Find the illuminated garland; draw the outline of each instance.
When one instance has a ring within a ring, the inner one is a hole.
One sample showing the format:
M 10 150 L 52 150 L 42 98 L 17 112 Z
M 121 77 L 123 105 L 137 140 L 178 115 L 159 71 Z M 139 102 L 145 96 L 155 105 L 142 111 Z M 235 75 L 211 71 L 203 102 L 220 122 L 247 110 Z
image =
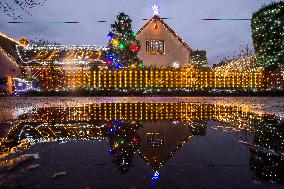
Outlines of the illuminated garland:
M 107 48 L 94 45 L 47 45 L 41 46 L 33 45 L 29 45 L 23 48 L 17 45 L 16 48 L 18 56 L 23 64 L 32 64 L 49 65 L 51 62 L 55 65 L 78 65 L 87 64 L 91 62 L 97 61 L 100 63 L 104 64 L 106 63 L 102 54 L 107 51 Z M 97 53 L 99 53 L 96 58 L 91 58 Z M 63 53 L 66 56 L 60 57 Z
M 0 34 L 0 49 L 4 49 L 2 50 L 6 52 L 3 54 L 6 54 L 14 63 L 15 61 L 18 62 L 19 60 L 19 58 L 16 53 L 16 46 L 22 47 L 24 46 L 17 41 L 1 33 Z
M 193 49 L 180 37 L 162 20 L 162 18 L 157 15 L 153 15 L 155 16 L 147 22 L 137 33 L 137 36 L 139 36 L 147 26 L 151 23 L 157 21 L 155 20 L 159 20 L 165 28 L 169 31 L 170 31 L 170 34 L 175 38 L 191 52 L 193 52 Z

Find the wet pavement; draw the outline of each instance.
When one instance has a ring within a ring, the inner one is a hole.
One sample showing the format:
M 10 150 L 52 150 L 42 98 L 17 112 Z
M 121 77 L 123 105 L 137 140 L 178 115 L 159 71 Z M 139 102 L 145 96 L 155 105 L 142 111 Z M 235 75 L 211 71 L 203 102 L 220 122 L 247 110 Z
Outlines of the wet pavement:
M 121 98 L 52 98 L 0 99 L 0 136 L 1 140 L 0 151 L 0 188 L 133 188 L 284 188 L 284 122 L 283 118 L 284 98 L 203 98 L 199 97 L 189 98 L 168 98 L 164 97 L 138 98 Z

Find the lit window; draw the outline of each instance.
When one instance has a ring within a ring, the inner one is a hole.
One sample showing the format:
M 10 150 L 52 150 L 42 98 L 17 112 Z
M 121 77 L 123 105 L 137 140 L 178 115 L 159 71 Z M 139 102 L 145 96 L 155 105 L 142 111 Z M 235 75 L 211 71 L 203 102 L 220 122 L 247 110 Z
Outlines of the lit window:
M 156 146 L 163 146 L 164 144 L 164 137 L 163 133 L 159 132 L 155 132 L 157 133 L 146 133 L 147 139 L 147 145 Z
M 165 54 L 164 41 L 162 40 L 149 40 L 147 41 L 146 42 L 146 53 L 149 54 Z

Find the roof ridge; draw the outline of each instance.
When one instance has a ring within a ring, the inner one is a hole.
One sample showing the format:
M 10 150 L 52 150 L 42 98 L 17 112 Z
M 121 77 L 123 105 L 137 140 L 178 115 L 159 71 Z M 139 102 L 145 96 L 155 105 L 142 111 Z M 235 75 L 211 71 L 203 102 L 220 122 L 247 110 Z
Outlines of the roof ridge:
M 0 32 L 0 36 L 5 38 L 17 44 L 18 45 L 20 45 L 20 43 L 16 40 Z
M 172 35 L 176 37 L 179 42 L 183 44 L 181 45 L 184 45 L 187 49 L 191 51 L 191 52 L 194 51 L 185 41 L 180 38 L 182 37 L 179 37 L 169 25 L 165 23 L 161 17 L 157 15 L 155 15 L 150 19 L 149 19 L 143 27 L 139 30 L 138 29 L 137 35 L 139 35 L 146 27 L 147 26 L 155 19 L 158 19 L 164 26 L 167 30 L 169 30 Z

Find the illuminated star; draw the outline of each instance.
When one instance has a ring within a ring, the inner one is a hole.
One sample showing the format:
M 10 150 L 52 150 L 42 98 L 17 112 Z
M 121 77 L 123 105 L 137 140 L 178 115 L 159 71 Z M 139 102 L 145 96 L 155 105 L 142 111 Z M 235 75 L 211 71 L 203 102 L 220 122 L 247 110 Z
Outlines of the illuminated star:
M 155 5 L 154 6 L 153 4 L 152 9 L 154 13 L 154 15 L 158 15 L 160 13 L 159 10 L 159 6 Z
M 176 62 L 174 62 L 172 66 L 175 68 L 179 68 L 180 66 L 181 65 Z

